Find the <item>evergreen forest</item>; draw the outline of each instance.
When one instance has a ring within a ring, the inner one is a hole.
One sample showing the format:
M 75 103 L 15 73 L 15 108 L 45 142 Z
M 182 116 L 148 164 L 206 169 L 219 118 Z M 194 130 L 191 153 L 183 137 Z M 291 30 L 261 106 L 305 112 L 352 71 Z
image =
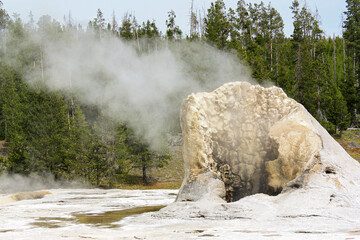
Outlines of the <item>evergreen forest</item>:
M 96 14 L 96 18 L 90 20 L 87 26 L 76 25 L 70 14 L 61 23 L 47 15 L 40 17 L 36 23 L 31 13 L 28 22 L 24 22 L 17 14 L 10 16 L 0 0 L 0 147 L 7 149 L 6 154 L 0 154 L 0 173 L 30 175 L 34 173 L 41 175 L 51 174 L 58 180 L 80 180 L 91 184 L 111 187 L 128 178 L 132 169 L 137 169 L 141 172 L 143 184 L 148 184 L 147 171 L 151 168 L 160 168 L 166 165 L 171 157 L 166 147 L 155 149 L 126 122 L 120 122 L 103 113 L 99 107 L 79 101 L 76 92 L 51 91 L 42 83 L 46 76 L 47 63 L 44 57 L 44 46 L 47 42 L 68 37 L 70 33 L 80 35 L 90 31 L 99 41 L 109 36 L 115 37 L 131 45 L 139 55 L 145 55 L 178 42 L 207 44 L 224 52 L 232 54 L 251 69 L 251 76 L 260 84 L 272 84 L 282 88 L 288 96 L 298 101 L 332 134 L 341 136 L 342 131 L 350 127 L 356 128 L 360 127 L 360 88 L 359 84 L 360 68 L 360 0 L 346 0 L 347 7 L 342 24 L 343 32 L 342 36 L 328 36 L 321 28 L 319 13 L 294 0 L 289 5 L 293 15 L 293 24 L 294 30 L 291 36 L 284 35 L 284 22 L 278 11 L 270 5 L 248 3 L 244 0 L 238 0 L 236 9 L 227 8 L 222 0 L 216 0 L 203 14 L 191 8 L 190 20 L 190 30 L 180 29 L 176 22 L 176 13 L 169 9 L 165 32 L 160 31 L 155 21 L 137 22 L 136 17 L 126 12 L 119 22 L 113 13 L 112 20 L 107 21 L 100 8 Z M 39 80 L 31 84 L 25 79 L 30 74 Z M 176 134 L 180 132 L 180 127 L 173 127 L 168 133 Z M 31 41 L 33 35 L 38 36 L 38 41 Z

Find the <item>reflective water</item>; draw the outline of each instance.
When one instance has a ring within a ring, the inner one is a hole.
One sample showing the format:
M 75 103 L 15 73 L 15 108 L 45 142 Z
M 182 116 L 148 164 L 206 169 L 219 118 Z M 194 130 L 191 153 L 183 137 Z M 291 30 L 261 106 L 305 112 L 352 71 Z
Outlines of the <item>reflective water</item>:
M 101 227 L 106 227 L 110 228 L 117 227 L 120 225 L 118 224 L 113 224 L 117 222 L 118 222 L 124 218 L 129 216 L 136 215 L 149 212 L 153 212 L 157 211 L 166 206 L 160 205 L 162 206 L 144 206 L 127 209 L 121 210 L 112 211 L 108 211 L 103 213 L 94 214 L 84 213 L 76 213 L 72 215 L 76 218 L 77 222 L 83 224 L 90 224 Z
M 126 209 L 120 210 L 111 211 L 107 211 L 102 213 L 73 213 L 71 218 L 51 217 L 43 217 L 37 218 L 35 222 L 31 224 L 36 227 L 47 228 L 56 228 L 65 227 L 67 222 L 68 223 L 85 224 L 89 224 L 98 227 L 113 228 L 120 227 L 120 225 L 115 223 L 123 219 L 123 218 L 144 213 L 159 211 L 162 208 L 166 206 L 162 205 L 158 206 L 143 206 Z

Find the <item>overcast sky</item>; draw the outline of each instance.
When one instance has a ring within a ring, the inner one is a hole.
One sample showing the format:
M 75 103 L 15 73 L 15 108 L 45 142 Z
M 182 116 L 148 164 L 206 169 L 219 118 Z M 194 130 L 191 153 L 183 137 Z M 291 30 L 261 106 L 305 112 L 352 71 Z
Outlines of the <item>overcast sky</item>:
M 5 8 L 9 14 L 18 13 L 24 21 L 28 21 L 28 16 L 31 10 L 35 18 L 35 22 L 40 16 L 48 14 L 62 23 L 64 15 L 71 14 L 76 23 L 87 26 L 88 21 L 96 17 L 97 9 L 101 9 L 106 19 L 110 20 L 114 10 L 118 20 L 120 21 L 125 12 L 134 13 L 139 23 L 148 19 L 155 20 L 158 27 L 164 32 L 168 11 L 174 10 L 177 16 L 176 23 L 185 33 L 189 33 L 189 16 L 191 0 L 1 0 Z M 346 5 L 345 0 L 306 0 L 308 6 L 313 13 L 317 8 L 321 17 L 321 28 L 325 31 L 326 35 L 341 34 L 341 15 L 346 9 Z M 293 30 L 292 21 L 292 14 L 289 8 L 291 4 L 292 0 L 271 0 L 272 6 L 280 12 L 285 24 L 285 35 L 291 35 Z M 208 8 L 213 0 L 194 0 L 194 8 L 203 12 Z M 224 0 L 227 8 L 236 8 L 237 0 Z M 246 3 L 260 3 L 260 0 L 246 0 Z M 269 4 L 270 0 L 262 0 L 265 4 Z M 299 0 L 302 5 L 304 0 Z

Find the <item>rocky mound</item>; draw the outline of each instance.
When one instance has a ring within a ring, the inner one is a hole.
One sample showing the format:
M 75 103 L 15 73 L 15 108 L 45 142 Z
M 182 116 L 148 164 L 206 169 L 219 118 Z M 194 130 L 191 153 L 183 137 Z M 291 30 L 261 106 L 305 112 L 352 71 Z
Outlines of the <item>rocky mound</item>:
M 201 93 L 193 94 L 183 101 L 181 109 L 181 123 L 183 134 L 183 151 L 185 166 L 185 178 L 177 198 L 177 202 L 205 200 L 234 202 L 247 196 L 262 193 L 267 195 L 258 197 L 265 201 L 282 201 L 285 195 L 289 198 L 296 197 L 301 192 L 302 197 L 309 196 L 321 205 L 337 202 L 349 206 L 360 206 L 359 192 L 360 182 L 360 164 L 349 156 L 345 151 L 307 111 L 302 105 L 287 97 L 281 89 L 276 87 L 265 88 L 244 82 L 227 83 L 211 93 Z M 265 197 L 268 195 L 279 195 L 273 198 Z

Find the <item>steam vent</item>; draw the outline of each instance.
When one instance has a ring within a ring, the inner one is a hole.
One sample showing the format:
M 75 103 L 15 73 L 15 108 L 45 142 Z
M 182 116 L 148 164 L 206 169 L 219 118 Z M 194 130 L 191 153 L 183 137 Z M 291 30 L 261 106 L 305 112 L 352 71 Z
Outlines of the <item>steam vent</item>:
M 287 97 L 281 89 L 276 87 L 266 88 L 244 82 L 235 82 L 226 84 L 210 93 L 201 93 L 193 94 L 183 101 L 181 109 L 181 124 L 184 140 L 183 151 L 185 166 L 185 177 L 176 201 L 198 201 L 204 198 L 220 198 L 229 202 L 234 202 L 247 196 L 262 193 L 269 195 L 277 195 L 295 190 L 311 188 L 313 186 L 321 186 L 329 190 L 327 194 L 327 201 L 338 192 L 355 188 L 353 201 L 359 201 L 360 172 L 359 163 L 350 157 L 342 148 L 308 112 L 302 105 Z

